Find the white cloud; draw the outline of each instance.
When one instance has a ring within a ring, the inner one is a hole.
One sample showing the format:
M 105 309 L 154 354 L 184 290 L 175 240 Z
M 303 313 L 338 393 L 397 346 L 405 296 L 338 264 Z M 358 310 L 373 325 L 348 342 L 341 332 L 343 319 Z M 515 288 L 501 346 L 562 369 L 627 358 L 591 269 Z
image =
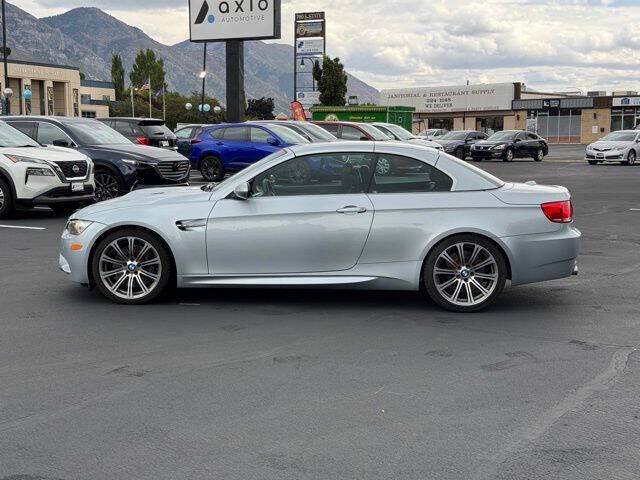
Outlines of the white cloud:
M 639 89 L 637 82 L 640 72 L 640 36 L 632 26 L 640 22 L 640 4 L 635 0 L 402 0 L 283 0 L 283 42 L 292 43 L 294 12 L 325 10 L 327 18 L 328 54 L 340 57 L 351 72 L 379 88 L 421 85 L 459 84 L 466 82 L 524 81 L 531 87 L 543 89 L 550 88 L 577 87 L 584 89 Z M 186 1 L 182 0 L 48 0 L 15 0 L 15 4 L 37 16 L 45 16 L 78 6 L 98 6 L 125 22 L 139 27 L 159 41 L 170 44 L 184 40 L 188 34 Z

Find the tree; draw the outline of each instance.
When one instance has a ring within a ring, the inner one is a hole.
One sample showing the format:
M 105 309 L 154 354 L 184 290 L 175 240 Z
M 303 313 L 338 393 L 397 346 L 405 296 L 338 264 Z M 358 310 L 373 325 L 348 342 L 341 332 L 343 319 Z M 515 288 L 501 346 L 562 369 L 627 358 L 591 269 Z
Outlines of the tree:
M 79 75 L 81 80 L 85 80 L 86 79 L 86 75 L 82 72 L 80 70 Z
M 273 114 L 274 106 L 274 102 L 273 98 L 267 98 L 263 97 L 259 99 L 248 99 L 248 107 L 246 110 L 246 117 L 250 119 L 261 120 L 272 120 L 275 118 Z
M 154 51 L 150 49 L 140 50 L 137 54 L 131 71 L 129 77 L 134 88 L 138 88 L 147 83 L 151 78 L 151 93 L 155 93 L 165 86 L 165 74 L 164 63 L 162 59 L 157 59 Z
M 122 59 L 120 55 L 114 53 L 112 56 L 111 77 L 113 82 L 115 86 L 115 90 L 116 100 L 124 100 L 123 96 L 125 88 L 124 82 L 125 78 L 125 71 L 123 65 Z
M 346 102 L 347 84 L 347 75 L 344 70 L 344 66 L 337 57 L 332 60 L 329 56 L 324 56 L 322 66 L 316 61 L 313 68 L 313 77 L 317 84 L 318 91 L 320 92 L 320 101 L 323 106 L 344 106 Z

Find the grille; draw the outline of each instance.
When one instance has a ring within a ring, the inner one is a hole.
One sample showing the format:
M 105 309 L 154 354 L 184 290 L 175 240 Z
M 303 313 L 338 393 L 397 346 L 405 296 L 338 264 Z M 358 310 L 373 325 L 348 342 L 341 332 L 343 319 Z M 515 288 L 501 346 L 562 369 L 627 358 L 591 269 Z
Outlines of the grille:
M 71 162 L 65 161 L 67 162 L 55 162 L 62 172 L 66 179 L 75 178 L 86 178 L 88 165 L 86 161 L 75 161 Z M 77 167 L 77 171 L 78 172 L 74 171 L 74 167 Z
M 85 185 L 83 191 L 71 192 L 68 186 L 66 187 L 58 187 L 47 192 L 46 196 L 51 198 L 68 197 L 81 196 L 94 193 L 94 188 L 90 185 Z
M 183 161 L 166 161 L 158 163 L 158 169 L 160 174 L 164 179 L 171 180 L 181 180 L 188 174 L 189 170 L 189 160 Z

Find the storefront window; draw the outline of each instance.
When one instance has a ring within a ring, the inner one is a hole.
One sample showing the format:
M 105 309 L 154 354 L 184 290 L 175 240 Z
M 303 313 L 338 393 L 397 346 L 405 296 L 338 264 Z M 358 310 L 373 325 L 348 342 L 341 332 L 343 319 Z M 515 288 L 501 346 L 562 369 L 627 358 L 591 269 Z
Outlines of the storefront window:
M 640 108 L 630 107 L 624 108 L 613 108 L 611 111 L 611 131 L 626 130 L 634 130 L 640 123 Z
M 498 117 L 482 117 L 476 118 L 476 130 L 483 132 L 491 136 L 495 132 L 504 130 L 504 117 L 500 116 Z
M 428 120 L 429 129 L 445 129 L 451 131 L 453 130 L 453 125 L 454 123 L 453 118 L 434 118 Z
M 531 111 L 528 113 L 527 130 L 532 131 L 545 138 L 552 143 L 579 143 L 581 135 L 581 117 L 582 111 L 579 109 L 567 109 L 551 108 L 546 110 Z

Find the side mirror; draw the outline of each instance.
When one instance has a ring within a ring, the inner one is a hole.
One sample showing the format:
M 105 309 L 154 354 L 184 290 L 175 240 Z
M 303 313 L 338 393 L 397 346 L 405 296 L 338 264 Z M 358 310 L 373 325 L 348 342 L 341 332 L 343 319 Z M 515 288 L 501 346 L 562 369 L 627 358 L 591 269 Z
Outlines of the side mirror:
M 247 182 L 242 182 L 241 184 L 237 185 L 234 189 L 234 197 L 237 199 L 242 200 L 246 200 L 249 198 L 250 194 L 250 184 Z
M 70 147 L 70 143 L 65 140 L 61 140 L 60 139 L 56 140 L 53 140 L 52 144 L 54 145 L 52 146 L 63 147 Z
M 272 146 L 276 146 L 280 145 L 280 144 L 279 140 L 274 137 L 268 137 L 267 139 L 267 143 Z
M 521 141 L 521 139 L 517 138 L 515 138 L 514 141 L 514 143 L 517 143 Z

